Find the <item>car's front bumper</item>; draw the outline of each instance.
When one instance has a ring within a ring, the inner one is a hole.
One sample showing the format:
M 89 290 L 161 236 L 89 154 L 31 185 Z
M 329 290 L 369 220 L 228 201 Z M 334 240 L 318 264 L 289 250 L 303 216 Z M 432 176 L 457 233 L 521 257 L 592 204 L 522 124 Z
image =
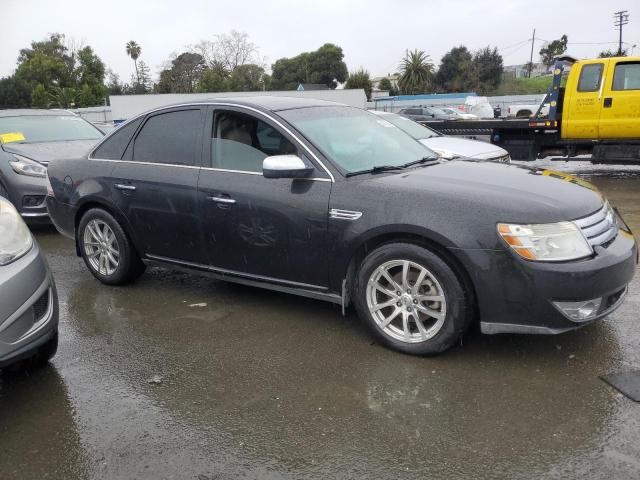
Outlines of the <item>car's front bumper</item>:
M 25 256 L 10 264 L 0 268 L 0 369 L 22 359 L 33 355 L 39 347 L 55 335 L 58 327 L 58 304 L 56 287 L 47 263 L 38 246 L 35 242 L 33 248 Z
M 622 304 L 627 287 L 634 275 L 638 254 L 636 243 L 631 233 L 620 230 L 616 238 L 606 247 L 595 247 L 595 254 L 593 258 L 577 261 L 557 263 L 533 262 L 517 258 L 511 251 L 483 250 L 471 250 L 459 251 L 462 261 L 467 264 L 476 291 L 482 332 L 490 334 L 503 333 L 523 333 L 554 334 L 578 328 L 609 314 Z M 586 321 L 573 321 L 557 307 L 553 302 L 579 302 L 603 298 L 596 315 Z
M 5 182 L 9 191 L 10 200 L 27 224 L 49 224 L 50 222 L 46 204 L 46 179 L 44 178 L 13 174 L 9 178 L 5 178 Z

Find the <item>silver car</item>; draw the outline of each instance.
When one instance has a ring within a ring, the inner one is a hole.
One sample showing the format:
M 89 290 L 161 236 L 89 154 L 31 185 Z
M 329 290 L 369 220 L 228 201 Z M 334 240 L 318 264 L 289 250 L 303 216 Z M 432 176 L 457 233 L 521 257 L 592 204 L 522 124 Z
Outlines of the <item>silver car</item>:
M 509 153 L 504 149 L 498 146 L 486 142 L 450 136 L 443 135 L 428 127 L 403 116 L 388 112 L 371 110 L 371 113 L 378 115 L 393 125 L 399 128 L 409 135 L 440 155 L 442 159 L 451 160 L 458 158 L 467 158 L 500 162 L 505 163 L 510 163 L 511 159 Z
M 49 223 L 45 202 L 46 188 L 46 169 L 49 164 L 61 158 L 67 159 L 81 156 L 90 150 L 104 135 L 100 130 L 74 113 L 64 110 L 6 110 L 0 111 L 0 195 L 10 200 L 28 224 Z
M 7 200 L 0 196 L 0 369 L 23 364 L 22 359 L 39 364 L 47 363 L 56 353 L 58 342 L 58 302 L 55 284 L 48 265 L 36 242 L 15 207 Z

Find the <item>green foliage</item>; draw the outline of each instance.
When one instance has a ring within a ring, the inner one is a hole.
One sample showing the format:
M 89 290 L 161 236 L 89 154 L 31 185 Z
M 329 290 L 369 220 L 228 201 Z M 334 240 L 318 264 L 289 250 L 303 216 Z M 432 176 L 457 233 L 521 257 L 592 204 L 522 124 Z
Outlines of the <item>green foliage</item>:
M 239 65 L 234 68 L 228 80 L 229 90 L 232 91 L 256 91 L 263 90 L 264 86 L 262 79 L 265 72 L 263 68 L 254 64 L 245 64 L 243 65 Z
M 16 77 L 15 75 L 14 75 L 0 79 L 0 108 L 21 108 L 31 106 L 31 88 L 29 84 Z
M 622 56 L 628 56 L 628 50 L 624 49 L 622 51 L 621 56 L 618 52 L 618 50 L 609 50 L 611 49 L 600 52 L 598 56 L 600 58 L 608 58 Z
M 440 67 L 436 76 L 436 82 L 439 88 L 446 92 L 466 92 L 473 91 L 476 87 L 478 82 L 474 70 L 473 54 L 464 46 L 460 46 L 453 48 L 443 56 Z
M 549 68 L 549 67 L 553 66 L 555 62 L 554 58 L 562 54 L 567 50 L 568 40 L 567 35 L 562 35 L 560 39 L 555 40 L 549 43 L 544 47 L 540 49 L 539 53 L 541 58 L 542 63 Z
M 31 93 L 31 106 L 35 108 L 48 108 L 51 101 L 50 96 L 47 92 L 45 88 L 42 84 L 38 83 Z
M 196 91 L 201 93 L 210 92 L 221 92 L 228 91 L 228 86 L 224 77 L 217 71 L 207 68 L 202 73 L 196 87 Z
M 552 84 L 553 78 L 552 76 L 544 76 L 546 77 L 522 78 L 514 78 L 504 79 L 497 89 L 490 93 L 494 95 L 514 95 L 537 94 L 547 93 Z
M 379 82 L 377 88 L 382 91 L 387 91 L 391 92 L 393 90 L 393 86 L 388 78 L 384 77 Z
M 347 79 L 348 73 L 347 66 L 343 60 L 344 56 L 342 48 L 328 42 L 315 51 L 302 53 L 293 58 L 283 58 L 276 61 L 272 66 L 271 88 L 275 90 L 291 90 L 296 89 L 299 83 L 319 83 L 324 84 L 331 88 L 337 87 L 335 80 L 342 83 Z
M 53 33 L 45 40 L 32 42 L 30 48 L 21 49 L 15 74 L 0 81 L 0 105 L 8 107 L 30 106 L 45 107 L 50 105 L 61 106 L 90 106 L 103 104 L 107 90 L 104 81 L 106 70 L 105 65 L 88 45 L 76 51 L 70 51 L 64 42 L 64 35 Z
M 406 57 L 402 61 L 400 67 L 401 75 L 398 81 L 399 89 L 405 94 L 415 94 L 427 92 L 432 86 L 434 75 L 434 67 L 429 56 L 423 51 L 415 50 L 407 53 Z
M 158 88 L 159 93 L 193 93 L 196 89 L 197 84 L 205 66 L 203 57 L 199 53 L 184 52 L 172 60 L 170 68 L 163 70 L 160 74 L 160 80 L 158 84 Z
M 473 68 L 476 79 L 476 91 L 482 94 L 495 90 L 501 83 L 503 71 L 503 60 L 497 49 L 488 46 L 474 53 L 473 60 Z
M 361 68 L 357 72 L 351 73 L 347 79 L 345 87 L 347 89 L 364 89 L 368 101 L 371 99 L 372 84 L 369 72 Z

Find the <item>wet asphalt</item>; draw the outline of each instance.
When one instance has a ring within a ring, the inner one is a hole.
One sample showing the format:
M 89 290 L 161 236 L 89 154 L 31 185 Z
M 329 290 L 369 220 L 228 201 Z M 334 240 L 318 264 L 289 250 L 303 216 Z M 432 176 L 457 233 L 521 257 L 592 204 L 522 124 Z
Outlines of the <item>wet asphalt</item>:
M 437 358 L 416 358 L 392 352 L 374 343 L 353 312 L 344 317 L 334 305 L 166 270 L 151 269 L 132 287 L 109 287 L 99 284 L 75 255 L 72 243 L 48 228 L 36 231 L 57 280 L 61 310 L 59 353 L 50 367 L 28 373 L 0 376 L 0 479 L 230 479 L 359 478 L 370 479 L 555 478 L 640 479 L 640 407 L 601 381 L 598 376 L 640 367 L 640 274 L 633 282 L 624 306 L 604 321 L 561 336 L 484 336 L 472 331 L 458 347 Z M 591 178 L 620 210 L 634 231 L 640 232 L 640 176 L 618 175 Z

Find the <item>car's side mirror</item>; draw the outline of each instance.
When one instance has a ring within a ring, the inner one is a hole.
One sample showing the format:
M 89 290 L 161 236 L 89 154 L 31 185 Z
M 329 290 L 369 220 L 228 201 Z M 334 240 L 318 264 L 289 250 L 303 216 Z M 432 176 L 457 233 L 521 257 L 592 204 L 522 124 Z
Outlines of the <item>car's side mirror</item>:
M 263 176 L 266 178 L 303 178 L 309 176 L 313 172 L 314 168 L 306 164 L 301 158 L 296 155 L 278 155 L 266 157 L 263 161 Z

